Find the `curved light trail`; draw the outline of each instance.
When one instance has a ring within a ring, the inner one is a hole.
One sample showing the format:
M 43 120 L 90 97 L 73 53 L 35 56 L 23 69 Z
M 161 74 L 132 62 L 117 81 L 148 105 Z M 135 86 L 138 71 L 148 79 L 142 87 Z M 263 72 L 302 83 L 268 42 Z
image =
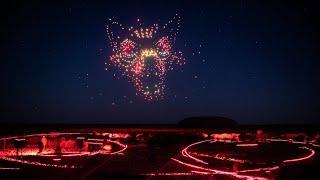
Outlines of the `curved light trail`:
M 199 165 L 191 163 L 184 162 L 175 158 L 170 158 L 173 160 L 178 163 L 192 168 L 197 169 L 198 170 L 193 170 L 190 172 L 205 175 L 205 174 L 209 175 L 218 174 L 232 176 L 237 178 L 256 179 L 266 179 L 266 178 L 257 176 L 241 175 L 237 173 L 261 172 L 269 172 L 274 171 L 280 169 L 280 166 L 276 165 L 277 166 L 262 168 L 250 169 L 246 169 L 235 172 L 225 171 L 220 170 L 206 167 Z M 202 140 L 204 141 L 199 141 L 191 144 L 186 147 L 183 149 L 181 151 L 182 156 L 198 163 L 205 164 L 203 165 L 208 165 L 209 163 L 194 156 L 201 156 L 215 158 L 215 156 L 211 156 L 204 154 L 199 154 L 195 152 L 190 153 L 188 150 L 193 147 L 200 144 L 207 142 L 213 142 L 210 140 Z M 281 161 L 280 163 L 284 163 L 284 164 L 303 161 L 311 158 L 315 155 L 315 151 L 313 149 L 306 147 L 298 147 L 309 151 L 309 153 L 305 156 L 293 159 L 289 159 Z M 296 141 L 292 141 L 280 139 L 268 139 L 268 141 L 273 142 L 289 142 L 295 144 L 304 144 L 302 143 L 297 143 Z M 253 143 L 249 143 L 251 144 L 236 144 L 237 147 L 256 147 L 260 144 Z M 239 161 L 236 159 L 230 158 L 235 162 L 246 163 L 246 161 L 245 160 Z M 223 160 L 230 160 L 227 158 L 221 158 L 217 157 L 218 159 Z
M 105 150 L 100 149 L 94 152 L 80 152 L 76 151 L 76 152 L 73 151 L 65 153 L 57 154 L 47 154 L 43 153 L 31 152 L 27 153 L 27 155 L 45 157 L 53 157 L 53 161 L 58 162 L 56 161 L 61 161 L 61 157 L 70 157 L 87 156 L 91 156 L 99 154 L 110 155 L 122 154 L 127 148 L 127 147 L 128 146 L 117 141 L 107 140 L 105 140 L 111 143 L 113 143 L 121 147 L 118 151 L 112 152 L 108 152 Z M 65 168 L 79 168 L 79 167 L 75 165 L 59 164 L 53 164 L 40 162 L 36 161 L 24 160 L 13 158 L 5 155 L 5 153 L 0 153 L 0 159 L 7 161 L 13 162 L 30 165 L 40 166 L 44 167 Z M 0 140 L 6 140 L 19 139 L 28 137 L 45 136 L 51 136 L 72 135 L 78 135 L 83 134 L 85 135 L 87 133 L 49 133 L 45 134 L 44 133 L 40 134 L 33 134 L 29 135 L 19 136 L 0 138 Z M 102 145 L 102 141 L 105 141 L 102 139 L 90 139 L 90 138 L 87 140 L 94 141 L 98 141 L 98 143 Z M 96 142 L 91 142 L 94 143 Z

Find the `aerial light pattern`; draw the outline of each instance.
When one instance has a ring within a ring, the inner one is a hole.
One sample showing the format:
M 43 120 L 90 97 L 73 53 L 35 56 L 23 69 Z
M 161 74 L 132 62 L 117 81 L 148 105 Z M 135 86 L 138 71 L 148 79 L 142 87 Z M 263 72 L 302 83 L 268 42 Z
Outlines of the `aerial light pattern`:
M 177 13 L 173 18 L 173 19 L 163 25 L 155 24 L 148 26 L 144 26 L 140 19 L 137 19 L 135 26 L 126 27 L 120 23 L 111 18 L 110 17 L 106 28 L 108 37 L 113 54 L 110 56 L 110 60 L 105 65 L 112 65 L 119 68 L 122 76 L 128 77 L 129 81 L 133 83 L 137 91 L 136 94 L 149 101 L 162 99 L 164 94 L 165 87 L 165 81 L 166 71 L 173 70 L 175 65 L 181 65 L 185 64 L 185 59 L 181 51 L 178 51 L 174 49 L 176 38 L 181 26 L 181 18 Z

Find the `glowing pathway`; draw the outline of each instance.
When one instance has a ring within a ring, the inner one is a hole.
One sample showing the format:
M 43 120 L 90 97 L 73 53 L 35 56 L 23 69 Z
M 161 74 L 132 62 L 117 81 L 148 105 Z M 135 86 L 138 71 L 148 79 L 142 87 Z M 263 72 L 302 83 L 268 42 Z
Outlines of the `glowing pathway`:
M 63 152 L 60 154 L 54 154 L 54 152 L 53 151 L 49 151 L 44 153 L 39 153 L 37 152 L 37 148 L 26 148 L 25 147 L 26 151 L 23 151 L 22 156 L 27 156 L 48 157 L 52 157 L 52 161 L 55 162 L 60 162 L 62 157 L 70 157 L 89 156 L 93 156 L 98 154 L 109 155 L 116 155 L 121 154 L 127 149 L 127 145 L 121 143 L 117 141 L 107 140 L 104 141 L 115 144 L 120 147 L 122 147 L 120 149 L 114 152 L 110 152 L 111 148 L 110 150 L 103 150 L 105 149 L 101 148 L 98 150 L 93 152 L 89 152 L 73 151 Z M 54 164 L 41 162 L 37 161 L 25 160 L 14 158 L 12 157 L 15 157 L 15 149 L 8 149 L 10 150 L 4 149 L 6 150 L 0 151 L 0 159 L 7 161 L 19 163 L 29 165 L 58 168 L 68 168 L 72 169 L 74 168 L 78 168 L 81 166 L 62 164 Z M 81 135 L 79 134 L 85 135 L 87 135 L 83 133 L 51 133 L 47 134 L 36 134 L 21 136 L 10 137 L 0 138 L 0 140 L 6 141 L 10 140 L 19 139 L 23 138 L 25 140 L 26 138 L 33 137 L 50 136 L 73 135 Z M 89 137 L 90 143 L 94 143 L 97 142 L 101 145 L 103 145 L 103 143 L 104 139 L 90 139 Z M 3 171 L 6 168 L 2 168 Z M 8 170 L 10 169 L 9 167 Z
M 215 158 L 216 159 L 236 162 L 241 163 L 247 163 L 247 160 L 240 160 L 232 158 L 221 157 L 217 155 L 213 155 L 203 154 L 195 152 L 190 152 L 190 148 L 194 147 L 203 143 L 209 142 L 212 143 L 215 141 L 207 140 L 197 142 L 193 143 L 181 150 L 181 155 L 184 157 L 194 161 L 199 164 L 188 163 L 182 160 L 175 158 L 170 158 L 174 161 L 182 165 L 192 168 L 191 173 L 194 173 L 204 175 L 212 175 L 217 174 L 230 176 L 242 179 L 266 179 L 265 177 L 246 175 L 238 174 L 241 173 L 262 172 L 269 173 L 276 170 L 281 169 L 278 165 L 271 167 L 260 168 L 250 169 L 245 169 L 233 172 L 220 170 L 212 168 L 206 167 L 204 166 L 209 164 L 209 163 L 197 157 Z M 306 150 L 309 152 L 308 154 L 298 158 L 284 160 L 279 163 L 285 164 L 290 163 L 294 163 L 307 160 L 314 156 L 316 152 L 312 149 L 304 146 L 305 147 L 298 147 L 298 148 Z M 276 139 L 268 139 L 269 142 L 288 142 L 294 144 L 305 144 L 307 143 L 302 143 L 290 140 Z M 260 145 L 256 143 L 245 144 L 243 143 L 239 143 L 234 146 L 239 148 L 246 147 L 257 147 Z

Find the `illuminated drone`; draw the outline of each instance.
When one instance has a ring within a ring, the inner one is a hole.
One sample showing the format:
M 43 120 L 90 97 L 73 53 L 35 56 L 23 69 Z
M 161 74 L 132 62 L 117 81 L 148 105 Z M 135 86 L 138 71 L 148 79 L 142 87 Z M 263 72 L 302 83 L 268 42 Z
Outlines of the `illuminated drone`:
M 182 65 L 186 62 L 181 52 L 174 49 L 174 43 L 180 27 L 180 18 L 177 14 L 167 23 L 160 26 L 156 24 L 146 27 L 142 25 L 141 21 L 137 19 L 137 26 L 126 27 L 110 18 L 107 27 L 107 33 L 113 53 L 110 57 L 110 64 L 114 65 L 120 69 L 123 75 L 129 78 L 129 79 L 134 85 L 137 90 L 137 95 L 141 95 L 147 100 L 155 100 L 163 97 L 165 86 L 165 75 L 168 70 L 173 70 L 173 64 Z

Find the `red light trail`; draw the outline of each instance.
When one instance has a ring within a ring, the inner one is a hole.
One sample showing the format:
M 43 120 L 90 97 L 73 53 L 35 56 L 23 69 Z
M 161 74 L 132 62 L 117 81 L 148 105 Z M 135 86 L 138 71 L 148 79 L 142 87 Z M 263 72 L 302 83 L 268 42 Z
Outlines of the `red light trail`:
M 208 172 L 204 172 L 207 173 L 213 172 L 215 174 L 227 175 L 232 176 L 238 178 L 252 179 L 259 180 L 266 180 L 266 178 L 253 176 L 239 175 L 233 172 L 230 172 L 218 170 L 207 168 L 202 167 L 197 165 L 186 163 L 174 158 L 170 158 L 173 160 L 183 165 L 188 166 L 193 168 L 202 170 L 206 171 L 210 171 Z M 193 171 L 196 172 L 200 172 L 198 171 Z
M 20 168 L 16 168 L 6 167 L 0 167 L 0 170 L 20 170 Z
M 182 155 L 190 158 L 196 161 L 197 162 L 199 162 L 203 164 L 208 164 L 208 163 L 204 161 L 197 158 L 194 158 L 196 157 L 190 155 L 187 150 L 193 146 L 206 142 L 210 141 L 212 140 L 203 140 L 205 141 L 200 141 L 189 145 L 181 151 L 181 153 Z
M 225 157 L 219 154 L 213 155 L 206 154 L 194 152 L 192 152 L 190 153 L 200 157 L 205 157 L 212 158 L 220 160 L 224 160 L 232 162 L 244 163 L 248 162 L 246 160 L 242 160 L 238 159 L 230 158 Z
M 255 143 L 253 144 L 238 144 L 235 146 L 240 147 L 254 147 L 259 145 Z
M 191 170 L 192 173 L 196 173 L 204 175 L 211 175 L 218 174 L 232 176 L 237 178 L 254 179 L 266 179 L 265 177 L 246 175 L 240 175 L 239 173 L 262 172 L 270 173 L 271 172 L 280 169 L 280 166 L 278 165 L 271 167 L 260 168 L 250 169 L 237 170 L 236 172 L 225 171 L 207 167 L 202 166 L 197 164 L 189 163 L 183 161 L 176 158 L 170 158 L 180 164 L 193 168 L 198 170 Z M 247 163 L 250 161 L 224 157 L 218 154 L 216 155 L 211 155 L 194 152 L 190 152 L 189 149 L 197 145 L 208 142 L 211 144 L 215 142 L 210 140 L 202 140 L 204 141 L 199 141 L 191 144 L 181 150 L 181 155 L 184 157 L 201 164 L 205 165 L 209 165 L 209 163 L 194 156 L 212 158 L 229 161 L 241 163 Z M 315 154 L 315 151 L 313 149 L 306 147 L 299 147 L 297 148 L 308 150 L 309 152 L 308 154 L 302 157 L 291 159 L 284 160 L 280 162 L 285 164 L 290 163 L 302 161 L 312 158 Z M 234 145 L 237 147 L 257 147 L 260 145 L 256 143 L 251 143 L 247 144 L 236 142 L 239 143 Z M 287 142 L 295 144 L 302 144 L 292 140 L 274 139 L 268 139 L 268 141 L 273 142 Z
M 299 147 L 299 148 L 308 150 L 308 151 L 311 153 L 303 157 L 294 159 L 284 160 L 283 163 L 297 162 L 300 161 L 306 160 L 314 156 L 315 155 L 315 151 L 314 150 L 307 147 Z
M 41 166 L 46 167 L 63 168 L 69 168 L 74 169 L 72 168 L 77 168 L 76 166 L 72 165 L 71 166 L 65 165 L 51 164 L 38 162 L 34 162 L 26 160 L 22 160 L 8 157 L 1 156 L 3 157 L 0 157 L 0 159 L 2 159 L 8 161 L 19 163 L 30 165 Z
M 140 175 L 151 176 L 186 176 L 195 175 L 192 173 L 176 172 L 173 172 L 169 173 L 144 173 Z

